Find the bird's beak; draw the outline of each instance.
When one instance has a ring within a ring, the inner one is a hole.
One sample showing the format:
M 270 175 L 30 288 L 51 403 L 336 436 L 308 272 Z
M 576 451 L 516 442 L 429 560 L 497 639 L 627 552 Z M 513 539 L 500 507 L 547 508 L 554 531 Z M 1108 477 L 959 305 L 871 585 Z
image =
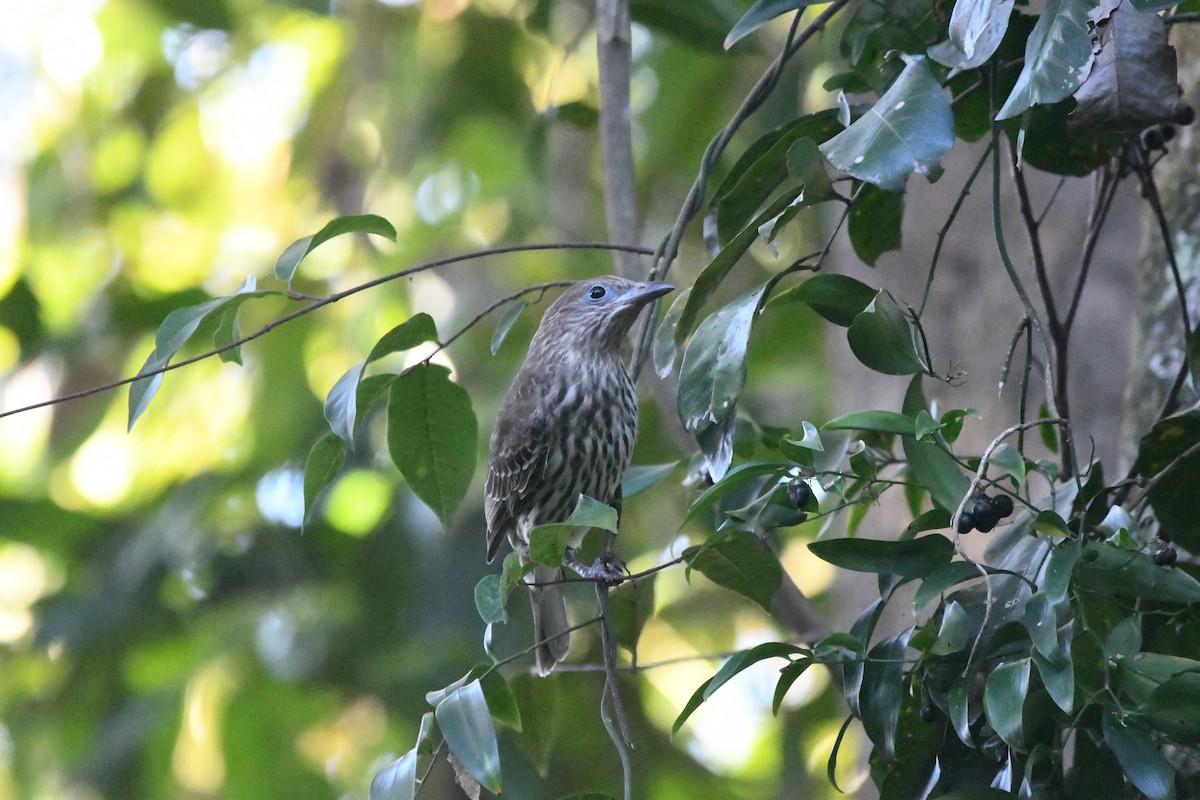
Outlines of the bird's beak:
M 675 286 L 669 283 L 661 282 L 644 282 L 636 285 L 631 291 L 628 296 L 628 302 L 632 305 L 643 305 L 668 293 L 674 290 Z

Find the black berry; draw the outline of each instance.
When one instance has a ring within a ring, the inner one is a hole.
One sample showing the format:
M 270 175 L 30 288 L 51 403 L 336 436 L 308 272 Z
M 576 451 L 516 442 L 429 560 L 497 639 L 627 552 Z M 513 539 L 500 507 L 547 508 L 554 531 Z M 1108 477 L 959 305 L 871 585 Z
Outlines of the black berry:
M 932 722 L 936 720 L 938 716 L 938 710 L 932 703 L 927 701 L 920 706 L 919 713 L 921 718 L 926 722 Z
M 995 527 L 997 520 L 993 515 L 989 514 L 984 517 L 976 517 L 975 522 L 976 529 L 983 533 L 988 533 Z
M 1014 509 L 1014 504 L 1012 498 L 1006 495 L 999 495 L 989 499 L 990 510 L 993 515 L 998 518 L 1005 518 L 1011 515 Z
M 971 512 L 964 512 L 960 514 L 956 530 L 960 534 L 966 534 L 975 528 L 975 518 Z
M 983 517 L 989 517 L 994 516 L 993 510 L 987 498 L 985 498 L 975 503 L 972 508 L 972 513 L 977 520 Z
M 789 501 L 797 508 L 802 508 L 806 507 L 812 497 L 812 489 L 805 480 L 795 479 L 787 486 L 787 494 Z
M 1163 566 L 1171 566 L 1175 564 L 1177 557 L 1177 551 L 1172 547 L 1165 547 L 1155 551 L 1153 555 L 1153 559 L 1156 565 Z

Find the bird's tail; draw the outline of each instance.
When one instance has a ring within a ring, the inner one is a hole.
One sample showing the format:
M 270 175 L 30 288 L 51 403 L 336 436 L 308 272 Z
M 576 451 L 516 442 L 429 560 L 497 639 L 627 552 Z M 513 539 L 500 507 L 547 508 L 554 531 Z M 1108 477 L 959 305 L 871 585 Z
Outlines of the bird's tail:
M 567 655 L 570 643 L 570 635 L 566 632 L 570 626 L 567 616 L 565 599 L 561 585 L 550 582 L 562 580 L 562 570 L 543 566 L 533 570 L 533 581 L 546 585 L 531 587 L 532 613 L 535 642 L 540 643 L 535 652 L 535 664 L 538 674 L 544 676 L 549 674 L 557 663 Z

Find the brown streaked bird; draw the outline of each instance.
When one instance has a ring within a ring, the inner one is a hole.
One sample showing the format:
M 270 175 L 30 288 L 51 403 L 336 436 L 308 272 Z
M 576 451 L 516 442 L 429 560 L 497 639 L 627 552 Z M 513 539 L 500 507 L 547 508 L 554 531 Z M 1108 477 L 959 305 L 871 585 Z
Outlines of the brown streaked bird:
M 492 561 L 506 538 L 524 561 L 528 558 L 529 531 L 537 525 L 562 521 L 575 509 L 580 493 L 619 507 L 621 478 L 630 461 L 637 433 L 638 410 L 635 389 L 620 353 L 622 340 L 643 307 L 675 288 L 667 283 L 636 282 L 617 277 L 602 277 L 570 285 L 546 312 L 528 350 L 527 356 L 502 404 L 491 438 L 485 502 L 488 562 Z M 568 619 L 561 585 L 531 587 L 535 641 L 544 643 L 535 650 L 535 665 L 540 675 L 548 674 L 569 649 Z M 561 579 L 561 569 L 538 566 L 532 574 L 532 582 L 543 584 Z

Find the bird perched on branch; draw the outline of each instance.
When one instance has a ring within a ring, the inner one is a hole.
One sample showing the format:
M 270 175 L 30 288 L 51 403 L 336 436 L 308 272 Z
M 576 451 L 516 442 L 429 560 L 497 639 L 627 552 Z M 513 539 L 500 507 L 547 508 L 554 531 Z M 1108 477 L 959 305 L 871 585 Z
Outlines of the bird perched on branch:
M 635 388 L 620 354 L 621 342 L 643 307 L 675 288 L 667 283 L 636 282 L 617 277 L 604 277 L 573 284 L 548 308 L 532 341 L 525 360 L 503 402 L 491 438 L 485 502 L 488 562 L 492 561 L 506 538 L 524 561 L 528 558 L 529 532 L 536 525 L 561 522 L 574 510 L 581 493 L 619 508 L 621 479 L 630 461 L 637 433 L 638 410 Z M 569 650 L 568 623 L 558 568 L 538 567 L 533 572 L 531 588 L 535 641 L 541 643 L 534 654 L 538 673 L 547 675 Z

